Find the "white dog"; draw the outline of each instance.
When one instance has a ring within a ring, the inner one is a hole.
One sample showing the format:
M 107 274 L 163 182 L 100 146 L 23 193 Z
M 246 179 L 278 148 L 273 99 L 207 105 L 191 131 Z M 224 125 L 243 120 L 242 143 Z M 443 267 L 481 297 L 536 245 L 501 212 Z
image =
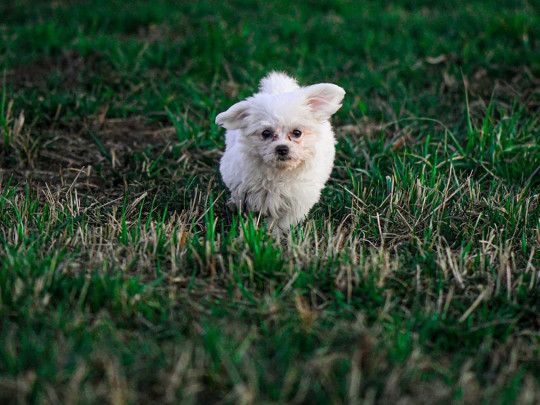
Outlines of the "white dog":
M 221 160 L 220 169 L 224 181 L 231 193 L 231 206 L 260 213 L 268 218 L 270 227 L 278 234 L 288 230 L 304 218 L 315 203 L 319 201 L 321 191 L 329 177 L 332 170 L 335 153 L 335 139 L 329 119 L 341 106 L 345 91 L 335 84 L 323 83 L 300 88 L 295 80 L 282 73 L 273 72 L 261 80 L 259 92 L 216 116 L 216 123 L 226 129 L 226 150 Z

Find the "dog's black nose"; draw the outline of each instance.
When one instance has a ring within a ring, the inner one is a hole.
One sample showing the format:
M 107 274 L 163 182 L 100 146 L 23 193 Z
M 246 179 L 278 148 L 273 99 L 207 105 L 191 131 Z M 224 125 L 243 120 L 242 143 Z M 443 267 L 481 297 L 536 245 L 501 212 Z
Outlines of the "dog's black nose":
M 276 147 L 276 154 L 281 157 L 285 157 L 288 153 L 289 151 L 289 147 L 285 145 L 280 145 Z

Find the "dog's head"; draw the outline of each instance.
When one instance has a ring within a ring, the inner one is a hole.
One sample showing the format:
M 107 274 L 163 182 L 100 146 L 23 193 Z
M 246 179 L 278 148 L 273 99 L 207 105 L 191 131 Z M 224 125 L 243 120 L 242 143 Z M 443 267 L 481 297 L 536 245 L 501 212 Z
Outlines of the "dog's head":
M 340 108 L 345 92 L 342 88 L 334 84 L 322 83 L 279 94 L 259 93 L 230 107 L 227 111 L 220 113 L 216 118 L 216 123 L 229 130 L 241 130 L 242 141 L 247 146 L 250 153 L 261 158 L 267 165 L 281 169 L 292 169 L 298 166 L 315 155 L 315 150 L 320 133 L 328 126 L 328 119 Z

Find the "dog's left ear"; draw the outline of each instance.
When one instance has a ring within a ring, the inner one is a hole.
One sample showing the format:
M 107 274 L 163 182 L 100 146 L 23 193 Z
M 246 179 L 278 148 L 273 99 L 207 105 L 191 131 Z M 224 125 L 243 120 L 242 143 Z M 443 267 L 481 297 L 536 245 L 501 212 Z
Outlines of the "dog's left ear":
M 245 100 L 231 106 L 228 110 L 217 115 L 215 121 L 216 123 L 226 129 L 231 130 L 239 129 L 244 127 L 248 124 L 246 119 L 249 115 L 249 103 Z
M 341 103 L 344 97 L 345 93 L 344 89 L 336 85 L 328 83 L 322 83 L 305 87 L 301 90 L 305 93 L 307 99 L 306 103 L 318 118 L 325 120 L 338 111 L 342 105 Z

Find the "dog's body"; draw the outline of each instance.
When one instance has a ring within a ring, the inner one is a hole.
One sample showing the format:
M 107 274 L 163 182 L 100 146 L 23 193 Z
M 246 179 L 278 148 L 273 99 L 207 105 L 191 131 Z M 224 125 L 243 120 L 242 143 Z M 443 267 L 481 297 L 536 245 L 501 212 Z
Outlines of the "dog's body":
M 324 83 L 301 88 L 295 80 L 281 73 L 273 72 L 261 81 L 260 92 L 249 98 L 236 104 L 216 117 L 216 122 L 226 128 L 226 150 L 221 160 L 220 169 L 224 181 L 231 192 L 231 202 L 239 208 L 261 213 L 269 218 L 271 227 L 276 226 L 278 231 L 286 231 L 305 217 L 311 208 L 320 199 L 320 193 L 331 173 L 335 152 L 335 138 L 328 118 L 339 109 L 345 92 L 339 86 Z

